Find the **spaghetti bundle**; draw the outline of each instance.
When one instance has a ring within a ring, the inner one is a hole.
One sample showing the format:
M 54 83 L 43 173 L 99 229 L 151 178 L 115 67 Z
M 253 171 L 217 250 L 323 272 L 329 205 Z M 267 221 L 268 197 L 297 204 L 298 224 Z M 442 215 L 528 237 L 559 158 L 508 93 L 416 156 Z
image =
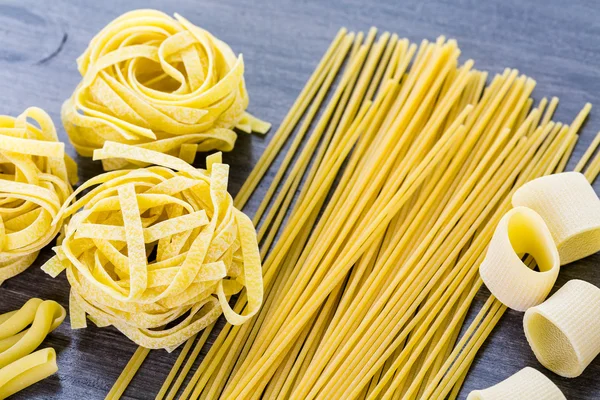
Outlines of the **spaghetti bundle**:
M 386 32 L 377 37 L 377 31 L 351 33 L 340 30 L 235 201 L 242 208 L 289 137 L 289 147 L 254 216 L 264 265 L 265 302 L 259 313 L 242 326 L 225 325 L 185 386 L 186 378 L 206 343 L 213 325 L 185 344 L 156 399 L 220 398 L 225 399 L 287 398 L 294 399 L 425 399 L 456 398 L 474 356 L 506 308 L 492 296 L 459 341 L 459 335 L 471 304 L 483 283 L 477 272 L 500 220 L 510 209 L 513 192 L 528 181 L 564 169 L 577 140 L 579 129 L 591 108 L 588 104 L 569 126 L 551 120 L 558 101 L 544 99 L 535 105 L 531 96 L 536 82 L 510 68 L 488 80 L 488 73 L 474 69 L 473 60 L 460 61 L 458 43 L 443 37 L 417 45 Z M 138 350 L 108 397 L 118 398 L 143 357 L 143 350 Z M 552 274 L 557 270 L 556 254 L 532 251 L 541 241 L 534 240 L 522 250 L 546 257 Z M 240 296 L 232 308 L 239 313 L 249 309 L 248 301 Z M 593 178 L 599 162 L 594 158 L 588 180 Z M 552 240 L 546 228 L 542 240 Z
M 459 384 L 464 380 L 470 366 L 478 350 L 489 335 L 506 310 L 505 306 L 492 295 L 488 299 L 468 328 L 465 334 L 455 347 L 442 368 L 442 373 L 447 373 L 448 377 L 442 379 L 441 372 L 437 375 L 440 381 L 437 389 L 444 385 Z M 550 320 L 546 321 L 537 314 L 537 307 L 533 307 L 524 321 L 527 336 L 536 356 L 542 359 L 542 350 L 545 355 L 560 356 L 563 361 L 568 361 L 561 366 L 578 364 L 578 368 L 585 368 L 585 364 L 580 360 L 572 364 L 570 359 L 561 357 L 569 354 L 570 350 L 567 344 L 569 340 Z M 544 175 L 555 174 L 563 172 L 578 136 L 574 133 L 579 128 L 589 112 L 591 107 L 588 103 L 575 119 L 569 129 L 573 133 L 570 143 L 562 147 L 563 155 L 547 153 L 545 158 L 554 160 L 548 166 L 539 165 L 537 169 Z M 600 172 L 600 153 L 591 159 L 600 142 L 599 132 L 573 170 L 577 173 L 582 173 L 589 183 L 593 183 Z M 549 332 L 558 333 L 557 344 L 566 345 L 557 352 L 555 345 L 539 347 L 534 331 L 540 321 L 548 323 L 541 329 L 550 329 Z M 595 310 L 593 304 L 589 302 L 589 310 L 575 313 L 579 316 L 591 317 L 585 323 L 593 323 Z M 537 261 L 529 256 L 525 261 L 529 268 L 534 269 Z M 549 226 L 561 220 L 548 213 L 546 218 L 550 219 Z M 582 286 L 588 289 L 591 285 L 578 282 L 568 286 L 570 288 Z M 533 184 L 528 189 L 539 187 L 539 181 L 531 180 Z M 594 207 L 594 201 L 585 202 L 585 208 Z M 569 309 L 579 301 L 570 301 Z M 560 237 L 554 236 L 555 242 L 561 243 Z M 536 196 L 524 196 L 532 201 Z M 554 179 L 564 179 L 558 175 L 554 175 Z M 571 290 L 564 290 L 562 294 L 572 292 Z M 513 204 L 518 199 L 513 196 Z M 594 344 L 590 344 L 588 348 L 594 348 Z M 558 203 L 562 203 L 560 195 Z M 578 216 L 575 221 L 580 221 Z M 453 395 L 458 392 L 453 390 Z M 431 386 L 432 392 L 435 387 Z
M 265 134 L 270 125 L 247 114 L 248 98 L 244 81 L 244 65 L 242 55 L 236 57 L 228 45 L 176 14 L 174 19 L 161 12 L 153 10 L 136 10 L 124 14 L 110 23 L 93 38 L 85 52 L 78 59 L 78 67 L 83 79 L 62 107 L 62 120 L 71 141 L 79 154 L 89 157 L 108 140 L 137 146 L 177 156 L 191 163 L 194 159 L 196 151 L 220 150 L 231 151 L 236 139 L 235 127 L 248 132 L 254 130 Z M 119 164 L 104 165 L 108 170 L 123 166 Z
M 86 327 L 86 315 L 99 326 L 112 325 L 138 344 L 147 348 L 165 348 L 170 350 L 211 324 L 223 313 L 231 324 L 241 324 L 257 312 L 263 297 L 261 266 L 254 227 L 248 217 L 234 207 L 227 191 L 228 166 L 221 163 L 220 152 L 208 157 L 206 170 L 197 170 L 178 158 L 108 141 L 103 148 L 94 152 L 95 159 L 119 158 L 158 165 L 136 170 L 109 172 L 91 179 L 78 188 L 73 197 L 88 189 L 94 188 L 69 206 L 65 206 L 60 213 L 62 217 L 72 216 L 61 245 L 55 248 L 56 254 L 42 268 L 54 277 L 65 269 L 71 286 L 70 311 L 72 328 Z M 228 306 L 228 297 L 243 290 L 249 306 L 245 314 L 236 313 Z
M 71 185 L 77 181 L 77 173 L 76 164 L 64 153 L 64 144 L 59 142 L 52 120 L 43 110 L 32 106 L 16 118 L 0 115 L 0 283 L 22 272 L 33 263 L 41 249 L 54 239 L 61 229 L 61 223 L 52 224 L 72 191 Z M 38 126 L 28 122 L 28 118 L 34 121 Z
M 34 298 L 26 302 L 21 309 L 0 315 L 0 398 L 3 399 L 51 375 L 57 371 L 56 356 L 54 349 L 47 348 L 33 352 L 43 341 L 47 335 L 58 327 L 67 315 L 65 309 L 54 301 L 44 301 Z

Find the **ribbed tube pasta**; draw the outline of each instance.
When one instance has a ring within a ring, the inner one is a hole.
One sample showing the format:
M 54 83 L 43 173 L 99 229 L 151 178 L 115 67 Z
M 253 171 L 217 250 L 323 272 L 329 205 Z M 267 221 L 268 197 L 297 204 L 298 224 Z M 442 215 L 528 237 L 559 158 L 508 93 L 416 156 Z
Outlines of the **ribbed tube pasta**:
M 579 280 L 570 280 L 552 296 L 540 305 L 530 308 L 525 314 L 523 325 L 527 339 L 538 361 L 548 369 L 559 375 L 571 378 L 579 376 L 589 364 L 600 352 L 600 289 L 590 283 Z
M 518 311 L 523 311 L 544 301 L 555 283 L 560 267 L 558 252 L 554 243 L 550 232 L 543 219 L 534 211 L 525 207 L 516 207 L 505 214 L 498 224 L 488 248 L 486 256 L 480 267 L 480 274 L 483 281 L 494 296 L 508 307 Z M 539 272 L 529 268 L 522 260 L 524 254 L 530 254 L 538 262 Z
M 467 400 L 530 400 L 534 399 L 553 400 L 566 400 L 566 398 L 559 389 L 553 382 L 540 372 L 530 367 L 526 367 L 503 381 L 493 386 L 483 390 L 477 390 L 473 391 L 468 395 Z
M 513 206 L 523 206 L 531 208 L 541 215 L 551 232 L 559 251 L 561 265 L 567 264 L 600 251 L 600 200 L 591 185 L 583 174 L 576 172 L 567 172 L 538 178 L 529 182 L 518 189 L 512 197 Z

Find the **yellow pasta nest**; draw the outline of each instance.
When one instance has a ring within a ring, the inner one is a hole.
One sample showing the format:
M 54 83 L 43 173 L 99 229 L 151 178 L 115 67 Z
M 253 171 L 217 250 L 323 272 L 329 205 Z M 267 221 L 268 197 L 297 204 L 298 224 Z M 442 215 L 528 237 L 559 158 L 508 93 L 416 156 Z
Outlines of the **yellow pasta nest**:
M 62 120 L 71 141 L 79 154 L 89 157 L 108 140 L 142 147 L 179 157 L 191 163 L 197 151 L 219 150 L 229 151 L 233 148 L 237 135 L 232 129 L 236 127 L 244 131 L 266 133 L 270 126 L 245 112 L 249 101 L 244 82 L 244 65 L 242 55 L 236 56 L 228 45 L 178 15 L 174 19 L 161 12 L 153 10 L 136 10 L 125 14 L 111 22 L 92 39 L 87 49 L 78 59 L 78 68 L 83 78 L 71 97 L 62 106 Z M 110 167 L 114 169 L 123 165 L 114 165 Z
M 86 327 L 85 314 L 98 326 L 113 325 L 137 344 L 149 348 L 174 348 L 213 322 L 223 313 L 228 321 L 235 325 L 243 323 L 258 311 L 263 299 L 262 272 L 255 229 L 249 218 L 233 206 L 232 197 L 227 193 L 228 166 L 221 163 L 220 153 L 207 157 L 207 170 L 196 169 L 180 159 L 153 151 L 107 141 L 103 148 L 94 152 L 94 159 L 117 158 L 158 165 L 140 169 L 108 172 L 91 179 L 78 188 L 74 196 L 88 189 L 92 189 L 73 204 L 62 210 L 62 217 L 72 216 L 61 245 L 55 248 L 56 254 L 42 268 L 54 277 L 65 268 L 71 287 L 70 311 L 72 328 Z M 242 316 L 229 307 L 228 297 L 244 290 L 241 294 L 247 297 L 248 304 Z
M 42 109 L 31 107 L 16 118 L 8 116 L 0 116 L 0 283 L 20 273 L 30 266 L 36 258 L 40 249 L 47 245 L 57 234 L 61 227 L 60 223 L 53 223 L 61 207 L 72 192 L 71 184 L 77 181 L 76 165 L 64 152 L 64 144 L 59 141 L 51 119 Z M 37 123 L 37 127 L 28 122 L 28 118 Z

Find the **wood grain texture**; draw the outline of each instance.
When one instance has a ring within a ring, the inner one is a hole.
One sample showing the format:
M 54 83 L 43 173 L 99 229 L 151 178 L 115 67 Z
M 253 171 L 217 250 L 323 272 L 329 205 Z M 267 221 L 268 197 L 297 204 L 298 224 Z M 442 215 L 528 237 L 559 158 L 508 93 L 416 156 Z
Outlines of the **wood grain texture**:
M 277 125 L 282 119 L 339 27 L 346 26 L 352 30 L 365 30 L 374 25 L 417 41 L 442 34 L 458 39 L 463 59 L 475 58 L 477 68 L 496 73 L 507 67 L 514 67 L 537 80 L 535 98 L 556 95 L 561 101 L 555 118 L 569 123 L 587 100 L 600 106 L 600 25 L 600 8 L 596 2 L 545 0 L 528 1 L 428 0 L 366 2 L 358 0 L 317 1 L 183 0 L 176 2 L 146 0 L 120 1 L 51 1 L 0 1 L 0 114 L 17 115 L 28 106 L 35 105 L 47 110 L 53 118 L 63 140 L 67 140 L 59 120 L 60 105 L 71 93 L 80 78 L 75 62 L 93 35 L 111 20 L 126 11 L 137 8 L 156 8 L 169 13 L 177 12 L 229 43 L 235 51 L 244 53 L 251 112 Z M 67 321 L 46 339 L 44 346 L 53 346 L 58 352 L 59 373 L 15 396 L 20 399 L 101 399 L 105 396 L 136 347 L 115 329 L 90 327 L 72 332 Z M 477 357 L 460 395 L 463 399 L 471 390 L 490 386 L 528 365 L 540 369 L 560 387 L 568 399 L 600 399 L 600 359 L 596 359 L 580 378 L 574 379 L 559 378 L 537 363 L 524 337 L 521 313 L 508 311 Z M 24 273 L 4 283 L 0 289 L 0 313 L 17 308 L 32 296 L 56 300 L 66 307 L 68 303 L 68 284 L 64 275 L 53 280 L 38 268 L 52 254 L 48 248 L 43 250 L 35 264 Z M 124 395 L 126 399 L 153 399 L 178 352 L 153 351 Z M 224 157 L 231 165 L 230 191 L 236 193 L 264 148 L 270 137 L 240 136 L 235 150 Z M 600 254 L 562 268 L 556 287 L 575 277 L 600 286 Z M 569 165 L 571 169 L 600 127 L 600 114 L 593 109 Z M 101 164 L 77 157 L 82 181 L 101 173 Z M 250 212 L 255 209 L 266 186 L 264 182 L 246 209 Z M 489 295 L 482 289 L 470 318 Z M 68 144 L 69 154 L 76 155 Z M 600 181 L 594 187 L 600 192 Z

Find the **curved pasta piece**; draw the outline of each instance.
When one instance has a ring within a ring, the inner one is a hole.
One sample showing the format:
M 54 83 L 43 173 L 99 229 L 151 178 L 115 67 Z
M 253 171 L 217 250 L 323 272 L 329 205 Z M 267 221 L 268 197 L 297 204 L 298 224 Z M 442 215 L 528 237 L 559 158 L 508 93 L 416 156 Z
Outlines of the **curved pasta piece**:
M 38 347 L 49 333 L 61 324 L 66 315 L 65 309 L 54 301 L 42 301 L 38 299 L 31 299 L 16 313 L 10 317 L 0 325 L 0 361 L 0 367 L 3 367 L 21 358 L 30 353 Z M 21 330 L 30 325 L 32 326 L 23 331 Z
M 43 110 L 32 106 L 15 118 L 7 116 L 0 116 L 0 283 L 20 273 L 29 267 L 36 258 L 39 250 L 48 244 L 59 232 L 61 225 L 52 223 L 59 210 L 72 192 L 71 185 L 77 182 L 77 171 L 75 163 L 64 153 L 64 144 L 58 141 L 56 131 L 51 119 Z M 28 120 L 35 120 L 36 126 Z
M 581 280 L 570 280 L 560 289 L 542 304 L 527 310 L 523 321 L 526 337 L 538 361 L 548 369 L 561 376 L 571 378 L 579 376 L 589 364 L 600 352 L 600 291 L 598 287 Z
M 548 226 L 558 248 L 560 256 L 561 265 L 567 264 L 600 251 L 600 200 L 592 187 L 583 174 L 576 172 L 567 172 L 538 178 L 527 183 L 518 189 L 512 197 L 513 206 L 527 206 L 540 214 Z
M 77 60 L 82 79 L 72 95 L 63 105 L 61 114 L 64 126 L 76 150 L 83 156 L 92 156 L 93 151 L 102 147 L 106 140 L 143 147 L 178 157 L 193 163 L 196 151 L 215 150 L 229 151 L 233 148 L 237 135 L 232 129 L 237 126 L 241 131 L 266 133 L 271 126 L 245 112 L 249 102 L 244 80 L 244 65 L 242 55 L 236 56 L 228 45 L 178 15 L 173 18 L 156 10 L 135 10 L 124 14 L 111 22 L 92 39 L 87 49 Z M 102 164 L 107 169 L 123 167 L 122 161 Z
M 234 207 L 232 197 L 227 193 L 228 165 L 222 164 L 220 152 L 207 157 L 207 170 L 196 169 L 178 158 L 151 150 L 107 141 L 103 148 L 94 153 L 96 159 L 109 160 L 116 158 L 158 165 L 135 170 L 106 173 L 81 186 L 72 196 L 76 196 L 83 190 L 92 189 L 71 205 L 62 208 L 60 218 L 70 218 L 62 244 L 55 248 L 56 255 L 41 268 L 54 277 L 65 269 L 71 286 L 70 311 L 72 328 L 86 327 L 86 314 L 98 326 L 113 325 L 133 341 L 143 347 L 173 349 L 212 323 L 222 314 L 233 325 L 241 324 L 257 312 L 263 301 L 262 270 L 255 229 L 248 217 Z M 238 314 L 229 307 L 228 297 L 244 289 L 249 304 L 244 314 Z
M 52 375 L 58 371 L 58 367 L 56 363 L 56 351 L 52 348 L 46 348 L 30 354 L 16 361 L 5 367 L 0 369 L 0 399 L 3 399 L 19 391 Z
M 483 390 L 477 390 L 473 391 L 468 395 L 467 400 L 529 400 L 533 399 L 556 400 L 567 400 L 561 391 L 553 382 L 540 372 L 535 369 L 530 367 L 526 367 L 503 381 L 493 386 Z
M 57 371 L 56 356 L 54 349 L 48 348 L 33 352 L 43 341 L 47 335 L 59 326 L 67 315 L 64 308 L 54 301 L 49 300 L 43 301 L 37 298 L 33 298 L 28 301 L 18 310 L 0 315 L 0 399 L 7 397 L 51 375 Z
M 499 222 L 490 243 L 484 260 L 480 266 L 480 276 L 492 294 L 508 307 L 518 311 L 523 311 L 544 301 L 555 283 L 560 268 L 559 255 L 549 230 L 541 216 L 531 209 L 524 207 L 516 207 L 509 211 Z M 529 254 L 535 258 L 539 267 L 539 272 L 529 268 L 521 259 L 525 254 Z

